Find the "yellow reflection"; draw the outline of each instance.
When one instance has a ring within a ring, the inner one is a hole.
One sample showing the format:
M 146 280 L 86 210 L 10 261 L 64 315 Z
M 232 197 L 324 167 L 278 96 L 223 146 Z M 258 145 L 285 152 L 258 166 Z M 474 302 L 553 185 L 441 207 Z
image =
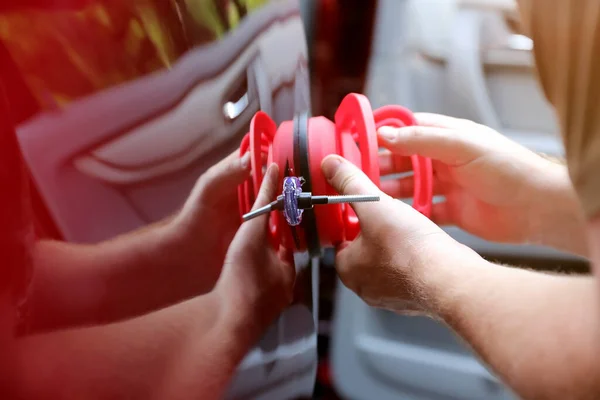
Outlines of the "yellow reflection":
M 98 0 L 83 7 L 75 9 L 35 9 L 31 8 L 0 14 L 0 38 L 7 48 L 31 89 L 43 108 L 62 106 L 76 99 L 109 87 L 138 78 L 164 68 L 170 68 L 182 54 L 193 47 L 217 40 L 237 26 L 243 16 L 262 6 L 267 0 Z

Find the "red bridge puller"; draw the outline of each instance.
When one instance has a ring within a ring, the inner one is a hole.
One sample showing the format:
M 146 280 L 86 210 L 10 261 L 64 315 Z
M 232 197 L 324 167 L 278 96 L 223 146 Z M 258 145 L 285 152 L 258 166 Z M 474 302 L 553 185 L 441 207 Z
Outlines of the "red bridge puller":
M 252 119 L 249 133 L 244 137 L 240 149 L 240 156 L 250 151 L 252 176 L 237 189 L 241 216 L 250 212 L 263 179 L 263 170 L 265 166 L 274 162 L 279 166 L 279 188 L 287 177 L 297 177 L 302 179 L 302 192 L 308 192 L 317 197 L 333 196 L 337 194 L 327 182 L 321 170 L 321 162 L 327 155 L 338 154 L 358 166 L 380 188 L 379 149 L 376 132 L 378 128 L 384 126 L 401 127 L 414 125 L 416 121 L 411 111 L 399 105 L 388 105 L 373 111 L 367 97 L 353 93 L 346 96 L 335 113 L 334 122 L 324 117 L 310 117 L 306 114 L 296 115 L 293 121 L 285 121 L 278 127 L 265 112 L 258 112 Z M 312 255 L 319 255 L 321 248 L 333 246 L 356 237 L 360 229 L 358 218 L 349 204 L 323 204 L 318 207 L 304 209 L 301 223 L 297 226 L 289 226 L 281 212 L 272 212 L 269 217 L 270 237 L 272 244 L 296 251 L 308 251 Z M 411 158 L 414 175 L 413 207 L 428 217 L 431 213 L 433 177 L 431 160 L 414 154 Z

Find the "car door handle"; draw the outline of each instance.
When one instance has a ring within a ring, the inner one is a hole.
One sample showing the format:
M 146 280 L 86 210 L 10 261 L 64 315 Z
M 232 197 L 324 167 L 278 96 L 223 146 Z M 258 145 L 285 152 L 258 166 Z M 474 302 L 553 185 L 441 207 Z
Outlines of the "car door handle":
M 232 121 L 239 117 L 248 107 L 250 102 L 249 101 L 249 97 L 248 92 L 245 92 L 238 100 L 234 101 L 230 101 L 226 102 L 223 106 L 223 114 L 227 120 Z

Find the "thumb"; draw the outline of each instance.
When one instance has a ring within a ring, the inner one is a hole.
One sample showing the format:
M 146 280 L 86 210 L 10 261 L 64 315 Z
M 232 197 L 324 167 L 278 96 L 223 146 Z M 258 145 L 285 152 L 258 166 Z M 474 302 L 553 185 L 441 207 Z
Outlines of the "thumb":
M 399 128 L 395 128 L 387 126 L 381 127 L 378 131 L 379 144 L 388 149 L 393 153 L 405 156 L 415 155 L 414 154 L 434 159 L 451 166 L 459 166 L 468 163 L 481 155 L 482 151 L 477 142 L 463 134 L 459 130 L 433 126 L 428 126 L 417 125 Z
M 276 198 L 277 182 L 279 174 L 277 164 L 271 164 L 268 168 L 263 179 L 259 192 L 257 196 L 252 211 L 267 205 Z M 265 214 L 244 223 L 238 232 L 238 234 L 262 246 L 267 235 L 268 229 L 269 214 Z
M 387 201 L 391 198 L 381 191 L 366 175 L 366 174 L 352 163 L 337 155 L 330 155 L 325 158 L 322 163 L 322 171 L 329 184 L 341 195 L 380 195 L 380 202 L 351 203 L 359 218 L 369 215 L 375 216 L 380 213 L 381 202 Z

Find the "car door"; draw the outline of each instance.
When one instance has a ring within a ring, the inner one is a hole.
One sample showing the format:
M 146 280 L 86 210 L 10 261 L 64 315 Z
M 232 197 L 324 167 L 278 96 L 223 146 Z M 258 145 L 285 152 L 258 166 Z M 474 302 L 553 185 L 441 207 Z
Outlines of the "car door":
M 436 112 L 470 119 L 487 125 L 534 150 L 554 156 L 561 156 L 563 152 L 554 115 L 535 78 L 531 40 L 514 30 L 515 2 L 500 0 L 379 0 L 366 91 L 374 107 L 395 103 L 404 105 L 415 111 Z M 335 387 L 346 399 L 512 399 L 516 396 L 445 326 L 426 318 L 401 316 L 369 307 L 339 283 L 337 292 L 332 337 L 332 367 Z M 558 265 L 574 265 L 585 268 L 584 260 L 543 247 L 500 245 L 479 239 L 456 228 L 447 228 L 451 235 L 489 258 L 548 268 Z
M 102 0 L 76 1 L 30 0 L 7 2 L 0 11 L 0 41 L 6 49 L 7 59 L 31 96 L 35 111 L 18 121 L 17 136 L 37 191 L 52 221 L 63 240 L 91 244 L 143 226 L 174 213 L 182 205 L 199 176 L 212 165 L 237 149 L 253 115 L 260 110 L 267 112 L 277 123 L 292 119 L 295 113 L 310 111 L 309 83 L 305 37 L 298 0 L 267 1 L 141 0 L 108 1 Z M 296 304 L 286 311 L 241 364 L 231 384 L 227 398 L 285 398 L 310 397 L 316 373 L 316 338 L 312 304 L 318 303 L 309 290 L 310 304 Z M 312 289 L 314 276 L 306 273 L 307 287 Z

